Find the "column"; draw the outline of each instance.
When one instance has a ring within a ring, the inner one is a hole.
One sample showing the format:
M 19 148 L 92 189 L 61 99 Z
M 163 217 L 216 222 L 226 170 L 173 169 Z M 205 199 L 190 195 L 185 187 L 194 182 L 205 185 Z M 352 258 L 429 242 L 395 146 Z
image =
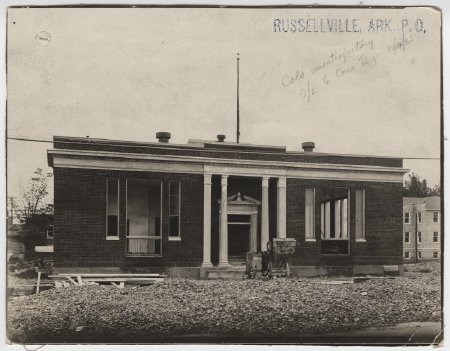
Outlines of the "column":
M 203 231 L 203 258 L 202 267 L 212 267 L 211 258 L 211 185 L 212 183 L 211 178 L 211 174 L 204 174 L 204 198 Z
M 228 175 L 222 175 L 221 182 L 221 208 L 220 221 L 219 244 L 219 267 L 229 267 L 228 258 L 228 230 L 227 207 L 227 181 Z
M 286 238 L 286 177 L 279 177 L 277 187 L 277 238 Z
M 252 214 L 251 217 L 251 223 L 250 242 L 250 251 L 255 252 L 257 252 L 257 214 Z
M 267 243 L 269 240 L 269 210 L 268 199 L 269 181 L 269 177 L 262 177 L 262 196 L 261 227 L 261 251 L 265 251 L 267 248 Z

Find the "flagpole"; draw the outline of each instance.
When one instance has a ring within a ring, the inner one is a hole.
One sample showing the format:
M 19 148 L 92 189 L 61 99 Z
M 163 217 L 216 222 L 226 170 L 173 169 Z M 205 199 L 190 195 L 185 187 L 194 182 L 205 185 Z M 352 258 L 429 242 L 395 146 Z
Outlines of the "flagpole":
M 237 53 L 237 126 L 236 137 L 237 143 L 239 143 L 240 131 L 240 120 L 239 101 L 239 63 L 240 59 L 239 57 L 239 53 Z

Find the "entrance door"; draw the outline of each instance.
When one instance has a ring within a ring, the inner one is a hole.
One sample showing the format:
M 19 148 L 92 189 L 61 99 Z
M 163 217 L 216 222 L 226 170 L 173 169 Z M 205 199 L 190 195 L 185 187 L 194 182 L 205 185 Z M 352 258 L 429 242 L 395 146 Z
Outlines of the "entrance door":
M 229 215 L 228 222 L 228 250 L 229 258 L 245 258 L 245 254 L 249 251 L 249 241 L 251 224 L 250 221 L 250 216 L 246 215 Z

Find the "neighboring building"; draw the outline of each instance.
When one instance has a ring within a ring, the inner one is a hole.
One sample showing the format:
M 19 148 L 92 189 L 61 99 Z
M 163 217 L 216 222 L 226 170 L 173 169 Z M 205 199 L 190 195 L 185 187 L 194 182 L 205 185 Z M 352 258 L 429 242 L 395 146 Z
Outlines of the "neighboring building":
M 207 276 L 210 271 L 244 264 L 245 252 L 266 250 L 266 242 L 275 237 L 289 237 L 297 240 L 296 252 L 290 262 L 296 272 L 303 275 L 334 273 L 382 273 L 384 265 L 402 267 L 402 188 L 404 171 L 402 158 L 313 153 L 314 143 L 302 143 L 303 151 L 286 151 L 285 147 L 224 142 L 224 136 L 218 136 L 218 141 L 191 140 L 186 144 L 169 144 L 170 133 L 157 133 L 160 142 L 147 143 L 86 138 L 54 137 L 54 148 L 48 151 L 48 161 L 54 172 L 54 265 L 57 271 L 164 271 L 172 275 Z
M 11 256 L 23 259 L 25 254 L 25 247 L 21 240 L 19 235 L 21 227 L 18 223 L 14 223 L 14 215 L 8 215 L 6 220 L 7 226 L 7 256 L 8 260 Z
M 441 200 L 439 196 L 432 196 L 423 198 L 411 197 L 403 197 L 403 230 L 404 234 L 403 245 L 404 257 L 405 261 L 415 262 L 417 254 L 417 260 L 421 260 L 440 259 L 441 255 L 441 237 L 442 233 L 440 205 Z

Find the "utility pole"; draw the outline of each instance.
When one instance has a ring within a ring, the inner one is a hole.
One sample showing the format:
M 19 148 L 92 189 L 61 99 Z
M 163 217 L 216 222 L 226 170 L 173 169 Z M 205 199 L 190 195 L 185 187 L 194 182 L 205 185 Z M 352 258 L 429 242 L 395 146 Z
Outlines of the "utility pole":
M 240 131 L 240 120 L 239 101 L 239 63 L 240 59 L 239 57 L 239 53 L 237 53 L 237 124 L 236 139 L 237 143 L 239 143 Z

